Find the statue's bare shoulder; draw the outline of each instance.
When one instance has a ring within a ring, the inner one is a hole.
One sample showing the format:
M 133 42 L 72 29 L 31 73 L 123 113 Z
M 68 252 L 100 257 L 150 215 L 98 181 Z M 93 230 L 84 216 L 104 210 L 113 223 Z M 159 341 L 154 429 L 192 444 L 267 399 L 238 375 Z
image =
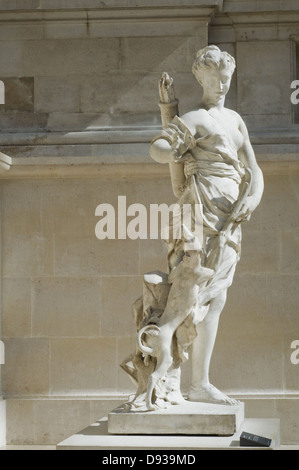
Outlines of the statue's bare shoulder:
M 241 116 L 237 112 L 233 110 L 228 108 L 224 108 L 226 113 L 237 123 L 239 131 L 243 134 L 246 133 L 247 135 L 247 128 L 245 123 Z
M 199 109 L 188 112 L 181 117 L 182 120 L 189 129 L 193 136 L 194 135 L 200 133 L 201 133 L 201 131 L 207 127 L 207 124 L 210 118 L 210 117 L 206 109 L 202 108 L 199 108 Z

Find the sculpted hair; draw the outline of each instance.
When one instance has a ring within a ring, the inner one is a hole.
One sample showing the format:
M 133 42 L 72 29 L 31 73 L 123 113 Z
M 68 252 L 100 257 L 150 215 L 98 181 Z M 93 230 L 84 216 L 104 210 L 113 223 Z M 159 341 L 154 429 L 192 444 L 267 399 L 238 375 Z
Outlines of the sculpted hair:
M 192 67 L 192 71 L 199 83 L 201 83 L 202 77 L 204 76 L 205 72 L 211 69 L 228 68 L 233 75 L 236 65 L 235 60 L 231 55 L 226 52 L 222 52 L 217 46 L 209 46 L 205 48 L 198 51 L 197 55 Z

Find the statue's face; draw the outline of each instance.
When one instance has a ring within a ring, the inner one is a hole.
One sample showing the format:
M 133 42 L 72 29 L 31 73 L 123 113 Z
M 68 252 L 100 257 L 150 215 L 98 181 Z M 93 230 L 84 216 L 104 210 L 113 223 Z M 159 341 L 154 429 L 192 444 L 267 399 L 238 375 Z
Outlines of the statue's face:
M 205 94 L 209 96 L 213 101 L 217 102 L 224 99 L 230 88 L 231 81 L 232 77 L 231 71 L 225 68 L 221 68 L 219 69 L 215 69 L 207 70 L 201 80 L 201 85 L 203 86 Z

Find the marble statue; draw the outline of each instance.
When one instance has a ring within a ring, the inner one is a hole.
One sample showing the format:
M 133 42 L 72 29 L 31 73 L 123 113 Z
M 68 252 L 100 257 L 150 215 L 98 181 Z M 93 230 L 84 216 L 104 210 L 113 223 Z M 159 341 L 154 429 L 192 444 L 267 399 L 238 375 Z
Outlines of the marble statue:
M 227 290 L 232 284 L 236 266 L 240 258 L 241 238 L 241 223 L 249 220 L 252 213 L 259 204 L 263 193 L 263 175 L 257 164 L 245 123 L 235 111 L 225 108 L 225 98 L 229 90 L 235 67 L 235 59 L 215 46 L 209 46 L 199 51 L 191 70 L 204 90 L 199 108 L 191 111 L 180 117 L 172 79 L 167 73 L 163 74 L 159 86 L 163 131 L 151 142 L 150 155 L 156 162 L 169 165 L 173 190 L 180 206 L 200 204 L 201 209 L 203 237 L 199 240 L 184 226 L 180 239 L 167 239 L 169 273 L 154 272 L 145 274 L 143 294 L 133 305 L 133 313 L 137 329 L 136 351 L 122 363 L 122 367 L 137 385 L 136 395 L 130 404 L 131 408 L 152 410 L 182 403 L 184 399 L 180 389 L 180 365 L 189 358 L 187 353 L 192 347 L 192 379 L 188 397 L 190 401 L 233 405 L 237 402 L 223 393 L 209 382 L 210 363 L 216 337 L 220 315 L 226 302 Z

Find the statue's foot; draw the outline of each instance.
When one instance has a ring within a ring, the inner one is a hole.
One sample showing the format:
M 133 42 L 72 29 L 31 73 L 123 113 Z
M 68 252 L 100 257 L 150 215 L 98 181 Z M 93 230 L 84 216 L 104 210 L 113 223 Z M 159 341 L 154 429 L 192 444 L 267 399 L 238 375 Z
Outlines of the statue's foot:
M 200 389 L 192 388 L 191 389 L 188 397 L 189 401 L 209 403 L 219 404 L 236 405 L 240 404 L 239 401 L 229 397 L 212 385 L 210 384 Z
M 153 403 L 152 402 L 151 400 L 146 400 L 146 405 L 147 411 L 155 411 L 157 410 L 157 406 Z
M 168 394 L 167 399 L 171 404 L 172 405 L 180 405 L 186 402 L 183 396 L 180 391 L 173 391 Z

